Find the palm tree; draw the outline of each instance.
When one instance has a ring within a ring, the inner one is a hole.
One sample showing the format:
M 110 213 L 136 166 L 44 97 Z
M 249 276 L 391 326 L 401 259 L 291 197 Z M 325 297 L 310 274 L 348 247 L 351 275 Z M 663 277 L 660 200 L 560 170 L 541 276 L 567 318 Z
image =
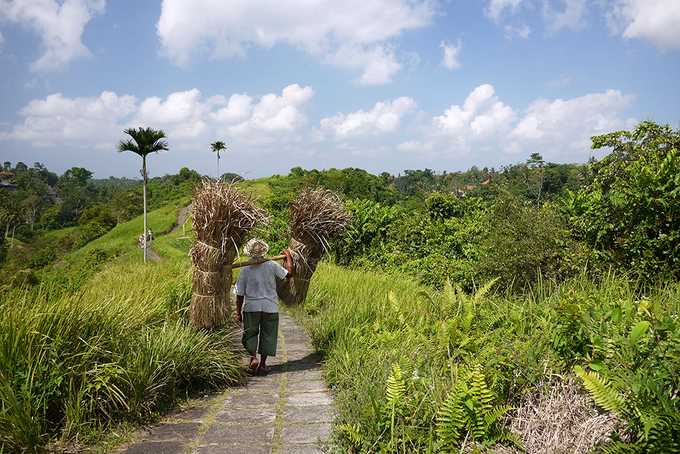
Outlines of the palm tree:
M 227 148 L 225 142 L 221 141 L 217 141 L 213 143 L 211 143 L 211 148 L 213 152 L 216 152 L 217 158 L 217 178 L 219 181 L 220 175 L 220 166 L 219 168 L 220 152 L 222 150 L 226 150 Z
M 146 161 L 147 157 L 150 153 L 168 150 L 168 145 L 165 133 L 161 130 L 157 130 L 150 128 L 143 128 L 133 128 L 125 129 L 123 132 L 131 137 L 132 140 L 120 141 L 118 148 L 118 152 L 130 151 L 142 157 L 143 195 L 143 219 L 144 227 L 143 236 L 144 262 L 147 262 L 147 199 L 146 195 L 147 177 L 147 166 Z

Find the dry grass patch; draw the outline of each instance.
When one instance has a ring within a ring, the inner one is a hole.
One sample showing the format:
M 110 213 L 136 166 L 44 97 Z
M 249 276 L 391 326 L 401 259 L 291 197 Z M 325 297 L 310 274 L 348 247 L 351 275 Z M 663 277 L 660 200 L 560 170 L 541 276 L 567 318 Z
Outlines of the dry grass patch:
M 526 453 L 584 454 L 592 451 L 594 447 L 609 440 L 612 433 L 620 427 L 620 422 L 613 414 L 600 412 L 578 384 L 571 380 L 566 381 L 556 381 L 545 385 L 527 397 L 520 405 L 510 421 L 510 429 L 521 438 Z M 507 454 L 521 452 L 510 448 L 498 447 L 495 452 Z

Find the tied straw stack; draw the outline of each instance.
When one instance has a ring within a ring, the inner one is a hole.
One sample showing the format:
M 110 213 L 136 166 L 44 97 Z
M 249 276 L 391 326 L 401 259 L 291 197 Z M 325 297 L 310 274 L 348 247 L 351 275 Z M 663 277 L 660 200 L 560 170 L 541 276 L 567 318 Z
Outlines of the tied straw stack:
M 229 316 L 230 309 L 229 290 L 231 286 L 232 274 L 231 266 L 246 236 L 257 224 L 268 222 L 269 218 L 264 210 L 257 207 L 249 196 L 241 192 L 232 184 L 226 184 L 206 179 L 195 192 L 192 205 L 192 214 L 193 226 L 197 239 L 189 253 L 193 264 L 193 290 L 190 311 L 190 319 L 194 327 L 201 329 L 215 329 Z
M 346 228 L 350 220 L 350 216 L 338 195 L 330 190 L 319 188 L 308 188 L 302 190 L 291 204 L 289 211 L 291 226 L 289 248 L 293 261 L 293 274 L 289 280 L 280 282 L 277 287 L 279 298 L 289 305 L 299 304 L 305 300 L 308 291 L 310 280 L 323 254 L 328 251 L 330 241 L 342 233 Z

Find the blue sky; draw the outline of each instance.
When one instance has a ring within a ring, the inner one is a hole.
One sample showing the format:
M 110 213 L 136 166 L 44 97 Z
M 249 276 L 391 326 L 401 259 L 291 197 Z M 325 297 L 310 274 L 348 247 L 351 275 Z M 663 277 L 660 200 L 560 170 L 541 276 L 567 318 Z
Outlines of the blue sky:
M 680 0 L 349 0 L 345 1 L 193 0 L 134 1 L 130 0 L 0 0 L 0 160 L 42 162 L 58 171 L 77 165 L 94 170 L 97 177 L 138 175 L 138 158 L 114 151 L 125 127 L 137 126 L 161 128 L 167 133 L 171 151 L 151 157 L 151 175 L 170 173 L 185 165 L 211 175 L 216 167 L 208 143 L 221 138 L 230 145 L 220 169 L 253 177 L 286 172 L 292 167 L 360 167 L 376 172 L 428 167 L 440 170 L 462 170 L 472 165 L 495 166 L 521 161 L 534 151 L 556 162 L 584 162 L 590 155 L 588 137 L 649 119 L 680 127 Z

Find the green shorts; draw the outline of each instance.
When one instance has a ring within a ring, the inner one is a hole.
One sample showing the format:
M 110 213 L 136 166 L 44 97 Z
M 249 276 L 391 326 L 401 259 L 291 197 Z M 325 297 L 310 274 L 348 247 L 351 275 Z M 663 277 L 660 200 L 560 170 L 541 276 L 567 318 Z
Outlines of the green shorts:
M 278 331 L 279 313 L 253 312 L 243 312 L 243 332 L 242 341 L 243 345 L 250 355 L 254 355 L 257 353 L 267 356 L 276 356 Z

